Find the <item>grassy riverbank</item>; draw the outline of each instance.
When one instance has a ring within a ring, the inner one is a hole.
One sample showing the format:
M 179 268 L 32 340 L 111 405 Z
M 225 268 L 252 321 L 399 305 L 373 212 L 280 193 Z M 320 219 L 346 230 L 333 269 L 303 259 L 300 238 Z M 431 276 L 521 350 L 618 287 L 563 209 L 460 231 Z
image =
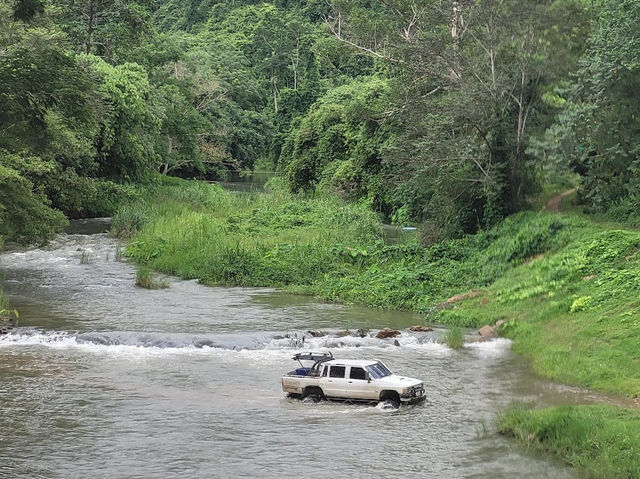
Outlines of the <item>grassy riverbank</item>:
M 229 194 L 215 185 L 185 182 L 180 189 L 163 186 L 153 188 L 145 201 L 122 209 L 114 219 L 114 231 L 119 235 L 126 235 L 136 232 L 126 251 L 139 262 L 161 272 L 188 278 L 196 278 L 207 284 L 263 286 L 310 285 L 325 274 L 346 274 L 350 266 L 367 257 L 367 251 L 379 244 L 381 228 L 375 215 L 364 206 L 342 204 L 337 198 L 306 199 L 278 193 L 242 195 Z
M 580 217 L 530 212 L 512 216 L 493 229 L 468 237 L 423 248 L 416 239 L 390 246 L 384 244 L 378 220 L 365 205 L 345 204 L 335 198 L 304 198 L 282 193 L 232 195 L 212 185 L 180 182 L 179 187 L 156 186 L 143 201 L 122 210 L 114 219 L 115 232 L 134 234 L 126 252 L 138 262 L 160 272 L 198 279 L 208 284 L 280 287 L 330 300 L 387 308 L 415 310 L 424 313 L 427 321 L 472 328 L 505 320 L 500 333 L 513 339 L 513 349 L 530 359 L 534 371 L 551 379 L 633 397 L 640 397 L 640 233 L 592 223 Z M 502 422 L 501 430 L 520 438 L 537 437 L 541 448 L 566 456 L 535 428 L 540 420 L 564 413 L 562 408 L 549 412 L 509 413 Z M 564 423 L 617 425 L 627 413 L 611 408 L 569 409 Z M 569 461 L 596 473 L 615 466 L 616 454 L 590 452 L 589 459 Z M 622 429 L 605 437 L 614 450 L 624 450 L 626 442 L 636 440 Z M 580 443 L 576 443 L 575 455 L 580 456 Z
M 603 478 L 640 478 L 640 412 L 604 406 L 576 406 L 562 407 L 531 411 L 515 408 L 508 411 L 500 421 L 499 428 L 500 432 L 517 438 L 533 450 L 546 453 L 553 453 L 572 466 L 580 468 L 584 473 L 582 477 Z

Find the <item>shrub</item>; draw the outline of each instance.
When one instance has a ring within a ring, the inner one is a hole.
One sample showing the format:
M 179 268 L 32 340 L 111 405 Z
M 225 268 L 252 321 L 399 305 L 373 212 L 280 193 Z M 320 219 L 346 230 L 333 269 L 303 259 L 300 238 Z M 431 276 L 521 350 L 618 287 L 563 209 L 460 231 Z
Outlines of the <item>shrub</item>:
M 583 296 L 578 298 L 573 301 L 570 307 L 570 312 L 575 313 L 584 310 L 588 308 L 591 302 L 592 298 L 591 296 Z
M 131 202 L 140 196 L 139 187 L 133 185 L 121 184 L 106 180 L 80 176 L 72 169 L 66 169 L 55 175 L 48 176 L 45 183 L 45 190 L 47 195 L 51 200 L 54 207 L 64 212 L 67 217 L 74 218 L 101 217 L 110 216 L 114 214 L 120 205 Z
M 3 181 L 0 177 L 0 237 L 21 243 L 47 243 L 55 234 L 64 230 L 68 223 L 63 213 L 50 207 L 47 198 L 42 195 L 35 194 L 27 182 L 9 179 Z
M 158 289 L 164 289 L 169 287 L 169 283 L 165 280 L 161 280 L 155 277 L 149 268 L 143 266 L 138 269 L 136 276 L 136 280 L 135 284 L 140 287 L 153 290 Z
M 449 347 L 458 350 L 463 348 L 464 342 L 464 331 L 460 327 L 454 326 L 447 331 L 444 337 L 444 343 Z
M 112 219 L 111 234 L 118 238 L 130 238 L 143 228 L 149 219 L 148 208 L 143 204 L 136 204 L 134 205 L 128 205 L 120 209 Z

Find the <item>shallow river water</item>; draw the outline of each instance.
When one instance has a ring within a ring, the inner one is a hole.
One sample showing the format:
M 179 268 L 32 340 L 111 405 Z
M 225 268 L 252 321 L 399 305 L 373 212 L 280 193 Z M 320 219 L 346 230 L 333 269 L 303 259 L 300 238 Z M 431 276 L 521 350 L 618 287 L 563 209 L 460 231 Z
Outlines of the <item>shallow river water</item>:
M 572 471 L 559 462 L 528 453 L 517 444 L 492 432 L 495 416 L 513 400 L 538 405 L 603 401 L 581 390 L 546 382 L 531 374 L 524 362 L 510 351 L 508 340 L 469 344 L 461 351 L 452 351 L 436 341 L 444 333 L 402 333 L 397 346 L 390 340 L 329 335 L 314 339 L 305 331 L 392 327 L 403 328 L 422 322 L 417 315 L 329 304 L 264 289 L 214 288 L 172 278 L 168 290 L 150 291 L 135 287 L 135 266 L 118 260 L 116 242 L 103 234 L 90 235 L 62 235 L 48 247 L 8 251 L 0 255 L 4 289 L 20 312 L 20 327 L 0 338 L 0 478 L 160 478 L 307 477 L 312 478 L 381 477 L 574 478 Z M 280 389 L 280 375 L 294 366 L 291 355 L 300 349 L 304 349 L 329 350 L 341 358 L 379 358 L 397 372 L 424 379 L 428 396 L 426 403 L 391 411 L 372 406 L 327 403 L 311 404 L 285 398 Z

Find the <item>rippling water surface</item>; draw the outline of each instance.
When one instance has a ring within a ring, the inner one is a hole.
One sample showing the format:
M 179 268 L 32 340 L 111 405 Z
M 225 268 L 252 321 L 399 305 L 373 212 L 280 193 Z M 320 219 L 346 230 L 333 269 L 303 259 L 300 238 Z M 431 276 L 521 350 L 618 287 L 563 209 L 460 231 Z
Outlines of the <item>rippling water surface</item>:
M 530 374 L 525 364 L 509 350 L 508 340 L 469 344 L 461 351 L 452 351 L 437 342 L 443 331 L 411 333 L 405 329 L 397 342 L 369 337 L 335 337 L 338 330 L 389 326 L 403 329 L 420 322 L 418 315 L 328 304 L 263 289 L 208 288 L 191 281 L 172 280 L 169 290 L 149 291 L 134 287 L 135 266 L 117 260 L 117 243 L 103 234 L 91 235 L 62 235 L 49 248 L 7 251 L 0 256 L 4 287 L 21 313 L 20 327 L 0 339 L 0 477 L 48 478 L 121 477 L 131 478 L 286 477 L 479 477 L 506 478 L 573 477 L 571 471 L 558 462 L 527 453 L 516 444 L 491 432 L 494 418 L 507 404 L 517 400 L 540 405 L 603 400 L 584 391 L 545 382 Z M 294 366 L 290 355 L 302 349 L 329 349 L 339 358 L 379 358 L 399 373 L 423 379 L 429 392 L 426 403 L 390 411 L 376 407 L 335 403 L 309 404 L 285 398 L 280 389 L 280 375 Z M 314 338 L 306 331 L 324 330 L 328 335 Z

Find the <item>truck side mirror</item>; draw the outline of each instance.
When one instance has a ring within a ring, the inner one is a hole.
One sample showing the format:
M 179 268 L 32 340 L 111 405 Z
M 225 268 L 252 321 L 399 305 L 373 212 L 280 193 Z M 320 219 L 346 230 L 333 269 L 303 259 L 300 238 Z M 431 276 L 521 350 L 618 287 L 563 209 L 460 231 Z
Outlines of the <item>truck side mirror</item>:
M 365 378 L 369 383 L 371 382 L 371 378 L 369 373 L 367 372 L 365 372 Z

